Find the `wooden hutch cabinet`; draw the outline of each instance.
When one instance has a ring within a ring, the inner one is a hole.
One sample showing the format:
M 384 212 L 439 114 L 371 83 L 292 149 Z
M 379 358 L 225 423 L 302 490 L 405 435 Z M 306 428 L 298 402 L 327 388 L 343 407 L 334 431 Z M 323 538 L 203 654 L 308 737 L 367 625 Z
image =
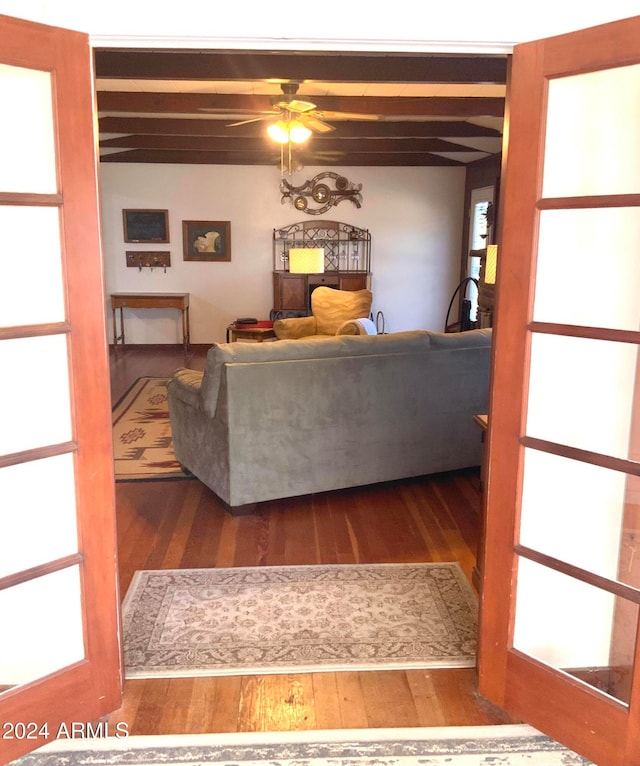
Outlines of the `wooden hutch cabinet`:
M 299 222 L 279 229 L 273 229 L 273 253 L 274 265 L 273 276 L 274 298 L 273 317 L 302 315 L 310 314 L 310 297 L 313 289 L 322 285 L 343 290 L 371 289 L 371 239 L 369 231 L 348 224 L 323 220 Z M 324 248 L 324 272 L 303 274 L 289 272 L 289 252 L 290 248 Z

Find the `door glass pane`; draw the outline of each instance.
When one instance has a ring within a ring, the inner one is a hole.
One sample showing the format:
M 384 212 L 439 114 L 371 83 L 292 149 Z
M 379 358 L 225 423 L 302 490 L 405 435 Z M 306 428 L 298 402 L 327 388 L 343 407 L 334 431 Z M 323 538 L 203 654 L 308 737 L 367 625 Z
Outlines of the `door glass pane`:
M 632 344 L 533 333 L 531 347 L 530 383 L 526 435 L 610 456 L 626 459 L 629 455 L 631 424 L 636 386 L 636 370 L 638 363 L 638 348 Z
M 469 253 L 466 276 L 478 280 L 480 276 L 481 259 L 479 254 L 474 255 L 470 253 L 480 251 L 487 247 L 492 241 L 491 229 L 493 221 L 492 209 L 494 194 L 494 186 L 488 186 L 480 188 L 473 189 L 470 198 L 469 223 L 469 236 L 468 245 Z M 469 283 L 466 292 L 466 296 L 471 302 L 470 320 L 474 321 L 478 320 L 478 290 L 474 283 Z
M 2 106 L 2 118 L 0 122 L 0 192 L 56 193 L 57 188 L 56 177 L 51 78 L 50 73 L 0 64 L 0 102 Z
M 74 566 L 0 591 L 0 612 L 3 616 L 3 622 L 12 628 L 0 630 L 0 688 L 13 686 L 33 680 L 84 659 L 84 643 L 79 566 Z
M 521 557 L 518 561 L 518 579 L 516 592 L 517 608 L 514 629 L 513 647 L 547 664 L 558 668 L 628 705 L 630 698 L 630 678 L 638 615 L 637 605 Z
M 634 476 L 527 448 L 525 452 L 519 541 L 525 546 L 607 578 L 640 587 L 640 530 L 638 512 L 640 505 L 635 503 Z
M 0 455 L 9 454 L 35 448 L 69 441 L 72 435 L 67 347 L 66 335 L 11 339 L 0 341 L 0 424 Z
M 4 291 L 0 307 L 0 325 L 5 327 L 56 322 L 62 322 L 65 317 L 59 222 L 59 212 L 57 208 L 21 206 L 0 207 L 0 278 L 4 284 L 11 285 L 11 289 Z
M 640 164 L 640 143 L 637 139 L 637 129 L 640 122 L 640 64 L 549 80 L 549 85 L 543 185 L 543 197 L 555 197 L 635 193 L 638 189 L 638 168 Z
M 490 198 L 474 202 L 471 212 L 470 250 L 476 250 L 484 248 L 488 243 L 489 228 L 488 223 L 489 218 L 488 213 L 491 202 Z
M 640 208 L 601 208 L 570 210 L 544 210 L 540 215 L 537 274 L 533 319 L 537 321 L 620 329 L 636 331 L 640 329 Z
M 16 573 L 77 552 L 78 545 L 73 455 L 67 454 L 0 468 L 0 497 L 6 499 L 0 509 L 0 577 Z

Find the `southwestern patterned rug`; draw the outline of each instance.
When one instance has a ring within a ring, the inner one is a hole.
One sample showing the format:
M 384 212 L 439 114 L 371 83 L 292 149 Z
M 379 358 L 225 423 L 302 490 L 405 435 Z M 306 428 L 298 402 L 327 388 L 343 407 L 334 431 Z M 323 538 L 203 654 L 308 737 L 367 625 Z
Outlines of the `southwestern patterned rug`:
M 411 668 L 472 667 L 475 663 L 477 620 L 477 597 L 457 563 L 345 565 L 137 571 L 122 606 L 126 678 L 175 677 Z
M 179 479 L 190 478 L 183 471 L 174 454 L 168 407 L 167 384 L 168 378 L 140 377 L 113 408 L 113 443 L 116 481 L 124 481 L 158 479 Z
M 55 741 L 15 762 L 15 766 L 166 766 L 229 766 L 369 766 L 476 766 L 496 764 L 503 766 L 594 766 L 590 762 L 528 726 L 521 725 L 495 726 L 355 730 L 214 734 L 118 738 L 112 737 L 96 740 Z

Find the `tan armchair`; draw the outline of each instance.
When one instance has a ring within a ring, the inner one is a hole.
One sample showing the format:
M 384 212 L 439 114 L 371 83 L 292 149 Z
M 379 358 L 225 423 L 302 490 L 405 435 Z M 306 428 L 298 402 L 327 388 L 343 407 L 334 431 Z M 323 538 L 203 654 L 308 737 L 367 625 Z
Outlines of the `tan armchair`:
M 358 334 L 358 329 L 351 320 L 368 318 L 371 312 L 372 298 L 372 292 L 366 289 L 355 291 L 345 291 L 321 286 L 313 290 L 311 297 L 312 316 L 275 320 L 273 328 L 277 339 L 293 339 L 315 337 L 320 338 L 334 336 L 338 334 Z

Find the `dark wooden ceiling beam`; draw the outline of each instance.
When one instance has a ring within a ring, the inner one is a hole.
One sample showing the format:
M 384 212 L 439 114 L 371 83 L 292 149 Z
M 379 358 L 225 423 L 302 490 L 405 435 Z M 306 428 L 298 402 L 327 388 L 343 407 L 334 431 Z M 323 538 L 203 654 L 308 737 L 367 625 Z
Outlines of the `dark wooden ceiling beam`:
M 506 84 L 507 55 L 471 56 L 414 54 L 410 56 L 398 54 L 371 54 L 283 52 L 135 50 L 96 49 L 95 54 L 96 76 L 100 78 L 188 80 L 258 80 L 275 79 L 302 82 L 306 80 L 334 82 L 459 83 L 476 82 Z
M 386 116 L 428 117 L 433 116 L 465 117 L 490 116 L 503 117 L 505 98 L 489 97 L 412 97 L 408 98 L 394 97 L 375 97 L 327 96 L 312 98 L 319 111 L 353 112 Z M 97 95 L 98 109 L 104 112 L 173 113 L 196 113 L 204 109 L 213 109 L 233 113 L 267 113 L 272 110 L 270 96 L 234 94 L 168 93 L 100 91 Z
M 188 164 L 251 165 L 279 166 L 279 155 L 266 151 L 263 156 L 256 153 L 219 152 L 133 149 L 129 151 L 111 153 L 101 156 L 101 162 L 112 163 L 116 162 Z M 424 153 L 377 153 L 349 153 L 339 159 L 303 154 L 298 157 L 305 165 L 318 166 L 464 166 L 464 163 L 434 154 Z
M 99 140 L 102 148 L 135 148 L 221 151 L 232 151 L 261 152 L 278 148 L 266 138 L 223 137 L 141 135 L 131 135 Z M 476 152 L 478 149 L 434 138 L 328 139 L 316 135 L 310 142 L 311 150 L 380 153 L 433 152 Z
M 301 82 L 299 97 L 304 98 L 304 81 L 378 83 L 506 83 L 508 56 L 370 54 L 329 52 L 117 50 L 95 50 L 97 78 L 216 81 L 272 80 Z M 273 113 L 272 96 L 234 94 L 97 91 L 103 162 L 190 163 L 253 165 L 278 165 L 280 152 L 265 140 L 265 119 L 231 127 L 231 123 Z M 501 137 L 501 132 L 469 121 L 482 117 L 504 117 L 504 98 L 310 96 L 320 112 L 325 112 L 334 131 L 324 136 L 316 135 L 309 145 L 295 152 L 305 165 L 340 166 L 457 166 L 465 164 L 452 157 L 468 160 L 480 151 L 464 144 L 467 137 Z M 380 120 L 337 120 L 331 114 L 335 112 L 380 115 Z M 106 134 L 121 134 L 106 140 Z M 121 148 L 129 151 L 108 151 Z
M 174 135 L 236 137 L 262 137 L 266 128 L 263 121 L 230 128 L 228 120 L 210 119 L 130 117 L 105 116 L 99 119 L 99 126 L 101 134 L 114 133 L 156 135 Z M 422 137 L 501 137 L 501 133 L 494 129 L 463 121 L 402 121 L 366 122 L 349 123 L 336 121 L 332 123 L 336 130 L 325 138 Z

